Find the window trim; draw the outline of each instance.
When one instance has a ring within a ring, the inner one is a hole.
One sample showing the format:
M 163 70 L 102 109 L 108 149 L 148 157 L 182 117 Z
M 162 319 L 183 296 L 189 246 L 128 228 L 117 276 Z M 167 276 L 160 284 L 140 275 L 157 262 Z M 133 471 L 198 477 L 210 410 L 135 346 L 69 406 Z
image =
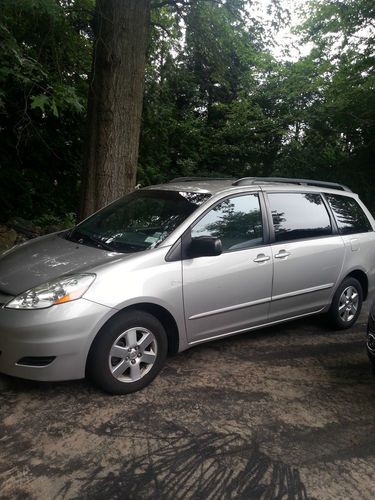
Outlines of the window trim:
M 336 236 L 339 234 L 335 219 L 327 202 L 324 197 L 322 192 L 313 191 L 305 190 L 279 190 L 275 191 L 264 191 L 265 198 L 265 202 L 267 206 L 267 211 L 269 219 L 270 243 L 272 245 L 279 245 L 286 244 L 294 242 L 303 241 L 307 241 Z M 304 238 L 295 238 L 288 240 L 276 241 L 276 237 L 274 229 L 272 213 L 269 197 L 267 196 L 270 194 L 316 194 L 321 197 L 329 218 L 331 225 L 331 233 L 326 235 L 312 236 Z

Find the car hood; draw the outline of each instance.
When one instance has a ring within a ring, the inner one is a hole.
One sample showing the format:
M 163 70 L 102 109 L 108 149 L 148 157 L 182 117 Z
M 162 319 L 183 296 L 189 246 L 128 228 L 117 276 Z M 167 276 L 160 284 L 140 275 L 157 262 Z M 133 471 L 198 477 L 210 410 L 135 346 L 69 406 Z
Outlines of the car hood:
M 17 295 L 29 289 L 63 275 L 79 272 L 88 272 L 92 268 L 117 259 L 126 257 L 125 255 L 79 244 L 67 240 L 57 234 L 52 234 L 35 239 L 14 248 L 0 256 L 0 292 L 11 295 Z

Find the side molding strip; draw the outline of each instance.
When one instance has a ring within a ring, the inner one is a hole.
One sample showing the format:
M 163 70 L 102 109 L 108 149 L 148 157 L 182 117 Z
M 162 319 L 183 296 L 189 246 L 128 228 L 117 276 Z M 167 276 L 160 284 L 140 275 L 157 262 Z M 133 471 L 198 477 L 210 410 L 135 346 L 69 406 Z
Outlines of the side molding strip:
M 219 309 L 206 312 L 195 315 L 192 316 L 187 319 L 191 320 L 198 319 L 231 311 L 253 306 L 267 303 L 271 302 L 271 297 L 267 297 L 269 298 L 260 299 L 253 301 L 245 303 L 238 304 Z
M 311 293 L 322 290 L 328 289 L 333 287 L 335 283 L 328 283 L 330 284 L 321 285 L 309 288 L 291 292 L 274 296 L 272 296 L 272 301 L 274 301 L 296 296 Z

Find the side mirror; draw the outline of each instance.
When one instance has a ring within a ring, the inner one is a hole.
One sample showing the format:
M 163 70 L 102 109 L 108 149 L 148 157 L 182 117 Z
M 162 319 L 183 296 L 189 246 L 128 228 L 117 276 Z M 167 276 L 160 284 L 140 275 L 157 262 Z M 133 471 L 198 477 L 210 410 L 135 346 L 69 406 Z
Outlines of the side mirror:
M 189 247 L 189 258 L 201 257 L 206 256 L 219 256 L 222 252 L 222 244 L 220 239 L 212 237 L 204 236 L 200 236 L 202 237 L 192 238 Z

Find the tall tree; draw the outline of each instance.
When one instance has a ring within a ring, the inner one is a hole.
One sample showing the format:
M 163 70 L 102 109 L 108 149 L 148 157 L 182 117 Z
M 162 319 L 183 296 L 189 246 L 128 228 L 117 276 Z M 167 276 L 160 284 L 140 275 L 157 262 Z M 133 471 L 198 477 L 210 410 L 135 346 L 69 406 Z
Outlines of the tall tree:
M 88 125 L 82 182 L 82 192 L 80 217 L 84 218 L 109 202 L 131 191 L 135 185 L 143 96 L 145 64 L 150 14 L 150 0 L 97 0 L 94 21 L 94 52 L 88 102 Z

